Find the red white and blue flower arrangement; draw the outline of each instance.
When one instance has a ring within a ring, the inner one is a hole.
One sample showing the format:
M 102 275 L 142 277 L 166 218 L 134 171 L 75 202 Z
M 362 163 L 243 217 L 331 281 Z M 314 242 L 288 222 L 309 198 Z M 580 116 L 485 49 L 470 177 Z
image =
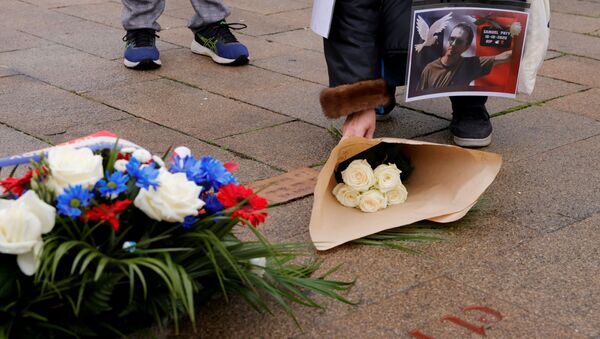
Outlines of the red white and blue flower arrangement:
M 93 151 L 87 147 L 57 146 L 31 163 L 26 174 L 18 178 L 10 177 L 0 181 L 4 193 L 0 197 L 0 338 L 122 336 L 157 324 L 162 326 L 174 322 L 176 328 L 185 314 L 194 325 L 197 307 L 216 294 L 239 295 L 258 310 L 269 311 L 264 296 L 270 296 L 292 316 L 291 303 L 319 307 L 306 290 L 347 302 L 338 292 L 349 289 L 351 283 L 329 280 L 328 273 L 313 278 L 321 262 L 309 256 L 303 244 L 270 244 L 255 227 L 266 219 L 267 201 L 239 183 L 232 173 L 236 165 L 223 163 L 209 156 L 195 158 L 187 148 L 177 148 L 168 162 L 142 149 L 117 147 L 110 150 Z M 255 236 L 256 241 L 241 241 L 231 232 L 235 226 L 250 228 Z M 306 257 L 302 264 L 297 257 Z

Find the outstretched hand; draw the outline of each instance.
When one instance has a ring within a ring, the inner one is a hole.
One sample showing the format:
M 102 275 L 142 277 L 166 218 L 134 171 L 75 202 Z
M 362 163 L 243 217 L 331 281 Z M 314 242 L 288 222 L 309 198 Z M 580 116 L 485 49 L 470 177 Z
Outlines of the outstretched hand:
M 374 134 L 376 122 L 376 115 L 374 110 L 372 109 L 353 113 L 347 116 L 345 121 L 342 127 L 343 135 L 342 139 L 353 136 L 356 136 L 368 138 L 372 138 Z

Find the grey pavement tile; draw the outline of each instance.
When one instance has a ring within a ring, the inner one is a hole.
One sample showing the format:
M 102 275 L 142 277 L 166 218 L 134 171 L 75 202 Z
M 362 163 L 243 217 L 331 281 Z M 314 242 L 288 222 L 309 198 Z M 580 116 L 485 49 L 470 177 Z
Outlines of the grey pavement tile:
M 120 30 L 124 32 L 121 20 L 122 4 L 113 2 L 100 2 L 102 3 L 80 4 L 55 9 L 56 11 L 90 21 L 107 25 Z M 172 17 L 164 13 L 159 17 L 158 22 L 161 26 L 163 30 L 168 28 L 183 27 L 187 26 L 187 21 L 179 18 Z M 172 1 L 167 1 L 167 6 L 168 8 Z M 189 6 L 189 1 L 186 2 Z
M 574 14 L 583 16 L 594 17 L 600 17 L 600 7 L 597 2 L 592 1 L 588 0 L 550 0 L 550 7 L 553 12 L 557 12 Z
M 416 110 L 437 115 L 437 116 L 448 119 L 452 119 L 451 112 L 452 110 L 450 101 L 448 97 L 444 97 L 410 102 L 405 102 L 405 87 L 397 87 L 396 98 L 397 102 L 402 106 Z M 486 105 L 487 109 L 491 115 L 507 110 L 524 105 L 522 103 L 512 99 L 496 97 L 489 97 Z
M 295 53 L 291 53 L 266 59 L 255 61 L 253 64 L 259 67 L 280 73 L 285 74 L 305 80 L 315 82 L 327 86 L 329 81 L 326 69 L 325 60 L 322 53 L 306 50 L 300 50 Z
M 122 120 L 95 124 L 88 124 L 70 128 L 66 133 L 54 136 L 49 139 L 54 143 L 64 142 L 102 130 L 108 130 L 149 150 L 154 154 L 162 156 L 170 147 L 185 146 L 191 149 L 193 154 L 197 157 L 209 155 L 223 162 L 232 162 L 241 165 L 233 172 L 242 184 L 271 177 L 282 173 L 263 164 L 231 153 L 218 147 L 204 142 L 176 131 L 167 128 L 138 118 L 130 118 Z
M 584 86 L 541 76 L 537 76 L 534 90 L 531 95 L 520 94 L 517 96 L 517 100 L 528 102 L 538 102 L 556 98 L 581 91 L 588 87 Z
M 228 0 L 227 5 L 233 7 L 266 15 L 276 13 L 305 8 L 308 6 L 300 2 L 293 1 L 271 0 Z
M 3 77 L 15 75 L 19 74 L 19 72 L 15 70 L 5 66 L 0 65 L 0 77 Z
M 49 144 L 33 137 L 2 124 L 0 124 L 0 157 L 3 157 L 15 155 L 48 147 Z M 0 179 L 9 176 L 12 168 L 0 168 Z M 20 166 L 15 175 L 18 176 L 22 175 L 26 171 L 25 166 Z
M 565 96 L 551 101 L 546 104 L 550 107 L 566 111 L 585 116 L 600 121 L 600 113 L 597 108 L 600 107 L 600 89 L 594 88 L 587 91 Z
M 600 136 L 594 136 L 581 141 L 571 143 L 537 155 L 515 162 L 506 163 L 494 183 L 490 187 L 488 196 L 496 208 L 496 215 L 512 222 L 534 229 L 550 232 L 564 227 L 586 218 L 600 211 L 600 206 L 597 198 L 600 192 L 600 174 L 597 169 L 599 158 L 597 150 L 600 145 Z
M 392 117 L 388 120 L 378 121 L 376 125 L 375 137 L 384 137 L 405 138 L 410 139 L 422 135 L 431 133 L 448 127 L 449 123 L 447 120 L 407 109 L 405 108 L 397 107 L 390 113 Z
M 570 328 L 574 331 L 589 336 L 597 335 L 600 331 L 600 325 L 597 320 L 600 313 L 597 306 L 600 301 L 600 292 L 597 288 L 597 279 L 600 269 L 596 263 L 600 260 L 600 253 L 597 246 L 598 240 L 597 226 L 600 218 L 597 214 L 583 221 L 556 232 L 544 235 L 523 243 L 504 255 L 484 259 L 479 269 L 467 268 L 450 274 L 454 279 L 520 306 L 538 316 L 551 319 Z
M 22 9 L 7 13 L 1 12 L 0 17 L 3 26 L 16 30 L 19 30 L 29 32 L 34 31 L 33 34 L 38 35 L 35 31 L 37 29 L 39 34 L 45 30 L 55 29 L 59 27 L 65 27 L 71 24 L 71 23 L 80 21 L 81 19 L 51 10 L 35 6 L 27 9 Z
M 217 140 L 219 144 L 227 148 L 246 155 L 265 163 L 287 170 L 291 170 L 300 167 L 307 167 L 325 161 L 329 155 L 329 151 L 337 144 L 325 129 L 304 123 L 305 122 L 296 121 L 248 133 Z M 276 146 L 277 151 L 273 151 Z
M 46 8 L 56 8 L 73 5 L 78 5 L 84 3 L 91 3 L 110 2 L 110 0 L 25 0 L 25 2 L 41 7 Z
M 577 33 L 591 33 L 595 31 L 600 29 L 600 18 L 596 18 L 586 17 L 579 15 L 568 14 L 557 12 L 551 14 L 551 28 L 555 29 Z M 551 39 L 555 38 L 551 34 Z
M 320 52 L 324 61 L 323 50 L 323 38 L 313 32 L 309 29 L 301 29 L 275 34 L 268 36 L 268 39 L 285 44 L 291 45 L 292 46 L 315 51 Z
M 580 84 L 596 87 L 600 87 L 600 72 L 597 71 L 600 69 L 600 61 L 581 57 L 567 55 L 554 59 L 546 61 L 540 70 L 541 75 Z
M 398 294 L 379 303 L 359 308 L 353 313 L 343 318 L 325 323 L 312 331 L 297 337 L 411 337 L 410 333 L 418 331 L 422 334 L 437 338 L 480 337 L 474 331 L 447 321 L 442 321 L 446 317 L 453 316 L 471 324 L 475 327 L 481 327 L 484 336 L 499 338 L 519 337 L 540 338 L 546 337 L 561 338 L 583 337 L 565 327 L 531 314 L 519 307 L 491 295 L 453 281 L 443 276 L 405 290 L 399 290 Z M 485 307 L 492 312 L 497 312 L 498 317 L 479 311 L 467 309 L 473 307 Z
M 0 18 L 4 18 L 15 12 L 26 11 L 30 10 L 35 8 L 35 6 L 24 2 L 19 0 L 3 0 L 2 7 L 3 11 L 1 12 L 0 13 Z M 5 25 L 5 22 L 1 21 L 0 20 L 0 25 Z
M 22 29 L 29 33 L 39 35 L 47 39 L 106 59 L 113 59 L 122 58 L 124 46 L 122 39 L 124 32 L 122 29 L 118 29 L 81 19 L 78 19 L 65 25 L 52 25 L 48 27 L 45 24 L 40 27 L 36 25 L 25 27 Z M 158 40 L 157 46 L 161 51 L 176 48 L 177 46 Z
M 104 88 L 120 84 L 138 82 L 158 78 L 151 72 L 138 72 L 127 69 L 119 62 L 110 61 L 64 46 L 55 45 L 46 47 L 4 53 L 0 53 L 0 64 L 6 65 L 23 73 L 65 89 L 78 92 L 82 92 L 100 88 Z
M 548 103 L 541 107 L 535 106 L 522 110 L 497 117 L 492 119 L 494 130 L 492 145 L 484 150 L 499 153 L 504 157 L 505 161 L 512 162 L 526 159 L 535 155 L 600 134 L 600 123 L 587 118 L 559 111 Z
M 549 50 L 546 52 L 545 59 L 546 60 L 548 60 L 556 58 L 564 55 L 565 54 L 555 51 Z
M 600 37 L 591 36 L 587 35 L 569 32 L 557 30 L 552 30 L 549 48 L 553 50 L 559 51 L 564 53 L 587 57 L 595 59 L 600 59 Z
M 47 46 L 53 44 L 52 42 L 42 39 L 26 33 L 14 30 L 8 29 L 2 29 L 0 32 L 0 41 L 2 41 L 2 45 L 0 45 L 0 53 L 4 52 L 24 49 L 36 47 L 42 47 Z
M 319 94 L 324 86 L 304 81 L 274 72 L 251 66 L 237 67 L 224 67 L 216 64 L 206 57 L 191 54 L 187 51 L 173 50 L 163 53 L 164 64 L 157 74 L 193 85 L 211 92 L 215 92 L 232 98 L 315 124 L 328 128 L 332 122 L 323 116 L 318 100 Z
M 171 1 L 166 1 L 165 6 L 166 4 L 166 10 L 179 9 L 180 9 L 184 8 L 189 10 L 189 14 L 187 15 L 189 16 L 184 19 L 188 19 L 192 17 L 194 11 L 191 4 L 190 0 L 169 0 Z M 117 2 L 121 2 L 119 1 L 114 1 Z
M 129 117 L 126 113 L 121 112 L 96 102 L 91 101 L 72 93 L 24 76 L 15 76 L 11 77 L 0 78 L 0 116 L 2 122 L 26 132 L 44 139 L 51 135 L 63 133 L 70 127 L 97 122 L 117 120 Z
M 186 133 L 202 140 L 209 140 L 246 132 L 290 121 L 291 118 L 274 113 L 246 104 L 173 81 L 165 79 L 150 81 L 86 93 L 85 96 L 154 122 Z

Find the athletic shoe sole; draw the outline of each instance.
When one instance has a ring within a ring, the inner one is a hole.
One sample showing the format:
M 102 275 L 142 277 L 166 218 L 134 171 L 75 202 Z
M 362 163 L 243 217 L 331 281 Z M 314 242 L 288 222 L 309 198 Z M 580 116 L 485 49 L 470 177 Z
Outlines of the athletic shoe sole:
M 232 59 L 224 58 L 219 56 L 211 50 L 201 45 L 197 41 L 193 40 L 191 46 L 191 50 L 193 53 L 208 56 L 216 63 L 224 65 L 228 65 L 233 66 L 248 64 L 249 60 L 247 56 L 243 55 L 236 59 Z
M 491 135 L 488 136 L 488 137 L 480 139 L 464 138 L 462 138 L 455 136 L 453 138 L 455 144 L 462 147 L 472 148 L 479 147 L 485 147 L 491 144 Z
M 160 59 L 154 60 L 145 60 L 137 62 L 133 62 L 126 59 L 124 59 L 124 64 L 127 68 L 134 69 L 155 69 L 161 67 L 161 63 Z

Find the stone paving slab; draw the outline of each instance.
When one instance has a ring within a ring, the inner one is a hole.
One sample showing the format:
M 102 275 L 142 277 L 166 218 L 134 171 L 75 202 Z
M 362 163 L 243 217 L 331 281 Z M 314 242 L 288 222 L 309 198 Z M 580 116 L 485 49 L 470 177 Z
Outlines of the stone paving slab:
M 222 139 L 215 141 L 224 147 L 249 156 L 260 161 L 285 170 L 291 170 L 300 167 L 309 167 L 325 161 L 329 155 L 329 151 L 338 143 L 324 129 L 298 121 L 288 123 Z M 279 151 L 272 152 L 275 145 Z
M 553 12 L 557 12 L 564 13 L 574 14 L 586 17 L 600 17 L 600 8 L 594 0 L 550 0 L 550 7 Z
M 116 120 L 130 117 L 127 114 L 96 102 L 91 101 L 74 94 L 24 76 L 15 76 L 11 77 L 0 78 L 0 114 L 2 122 L 31 134 L 43 137 L 63 133 L 71 127 L 98 122 Z
M 600 38 L 598 37 L 557 30 L 552 30 L 551 32 L 552 38 L 549 47 L 554 50 L 574 55 L 583 56 L 595 59 L 600 59 Z
M 378 121 L 376 126 L 375 137 L 413 138 L 419 136 L 427 134 L 447 128 L 449 124 L 449 121 L 430 115 L 425 114 L 400 107 L 396 107 L 392 112 L 389 120 L 382 121 Z
M 300 29 L 296 30 L 270 35 L 268 39 L 282 43 L 292 46 L 315 51 L 323 53 L 323 38 L 315 34 L 308 29 Z M 325 56 L 321 55 L 323 61 Z
M 9 68 L 5 66 L 0 65 L 0 77 L 5 77 L 19 74 L 19 72 L 13 69 Z
M 299 1 L 263 0 L 228 0 L 227 5 L 230 6 L 241 9 L 254 12 L 265 15 L 273 14 L 293 10 L 302 9 L 307 7 L 305 4 Z
M 196 139 L 160 125 L 137 118 L 130 118 L 122 120 L 95 124 L 87 124 L 71 128 L 65 133 L 50 137 L 49 140 L 54 144 L 63 142 L 94 133 L 101 130 L 108 130 L 147 149 L 153 153 L 162 156 L 170 147 L 185 146 L 191 149 L 193 154 L 199 156 L 210 155 L 221 161 L 237 163 L 241 166 L 234 173 L 242 183 L 246 183 L 271 177 L 282 173 L 269 166 L 231 153 L 218 147 Z
M 540 70 L 541 75 L 553 78 L 594 87 L 600 87 L 600 72 L 597 71 L 600 69 L 600 61 L 591 59 L 574 56 L 565 56 L 554 59 L 545 62 Z
M 536 79 L 534 91 L 531 95 L 521 94 L 517 95 L 517 100 L 531 103 L 545 101 L 581 91 L 587 89 L 588 87 L 555 79 L 539 76 Z
M 110 2 L 110 0 L 27 0 L 26 2 L 30 3 L 37 6 L 45 8 L 57 8 L 66 6 L 79 4 L 86 3 L 91 3 Z
M 4 157 L 44 148 L 49 146 L 49 144 L 38 139 L 2 124 L 0 124 L 0 157 Z M 0 168 L 0 178 L 5 178 L 10 174 L 12 167 L 10 168 Z M 15 171 L 15 176 L 20 176 L 26 171 L 24 166 L 20 166 L 20 170 Z
M 53 44 L 52 42 L 38 38 L 38 37 L 22 32 L 14 30 L 8 29 L 0 30 L 0 40 L 2 43 L 0 46 L 0 53 L 4 52 L 24 49 L 36 47 L 42 47 L 47 46 Z
M 157 80 L 103 90 L 87 92 L 85 96 L 128 112 L 134 115 L 183 132 L 204 140 L 210 140 L 246 132 L 286 122 L 293 119 L 270 112 L 265 110 L 173 81 L 165 79 Z
M 595 283 L 600 272 L 597 262 L 600 257 L 597 244 L 598 240 L 597 226 L 600 219 L 600 215 L 595 215 L 585 220 L 556 232 L 544 235 L 529 242 L 525 242 L 512 251 L 500 256 L 486 258 L 478 270 L 468 269 L 451 273 L 452 277 L 466 284 L 471 285 L 524 308 L 538 315 L 569 327 L 582 334 L 593 336 L 600 334 L 600 324 L 597 320 L 600 316 L 600 310 L 597 306 L 600 300 L 600 294 Z
M 126 69 L 120 61 L 111 61 L 63 46 L 55 45 L 47 47 L 4 53 L 0 53 L 0 64 L 6 65 L 28 75 L 67 90 L 81 92 L 113 86 L 119 84 L 139 82 L 158 78 L 151 72 L 136 72 Z M 87 74 L 94 74 L 93 82 L 88 79 Z M 40 58 L 40 55 L 52 55 L 52 58 Z
M 597 107 L 600 107 L 600 89 L 596 88 L 583 92 L 581 92 L 551 101 L 547 104 L 551 107 L 562 110 L 571 112 L 589 117 L 598 121 L 600 121 L 600 112 Z
M 368 336 L 383 337 L 408 337 L 409 333 L 418 330 L 423 334 L 439 338 L 477 337 L 474 332 L 441 319 L 447 316 L 454 316 L 484 327 L 485 335 L 494 338 L 523 337 L 538 337 L 568 338 L 581 337 L 567 328 L 527 313 L 521 308 L 473 288 L 455 282 L 445 277 L 441 277 L 406 290 L 382 302 L 365 307 L 353 314 L 337 321 L 325 324 L 306 334 L 297 337 L 364 337 Z M 487 325 L 479 320 L 482 314 L 478 312 L 465 312 L 464 307 L 477 306 L 487 307 L 500 313 L 502 320 L 490 317 Z
M 300 79 L 314 82 L 327 86 L 329 82 L 327 73 L 322 70 L 327 67 L 322 53 L 306 50 L 299 50 L 299 52 L 293 55 L 284 55 L 256 61 L 253 64 L 259 67 L 264 68 L 279 73 L 295 77 Z
M 578 15 L 559 13 L 556 12 L 551 14 L 551 27 L 555 29 L 577 33 L 592 33 L 595 31 L 600 29 L 600 18 L 596 18 L 586 17 Z M 572 24 L 576 21 L 576 25 Z

